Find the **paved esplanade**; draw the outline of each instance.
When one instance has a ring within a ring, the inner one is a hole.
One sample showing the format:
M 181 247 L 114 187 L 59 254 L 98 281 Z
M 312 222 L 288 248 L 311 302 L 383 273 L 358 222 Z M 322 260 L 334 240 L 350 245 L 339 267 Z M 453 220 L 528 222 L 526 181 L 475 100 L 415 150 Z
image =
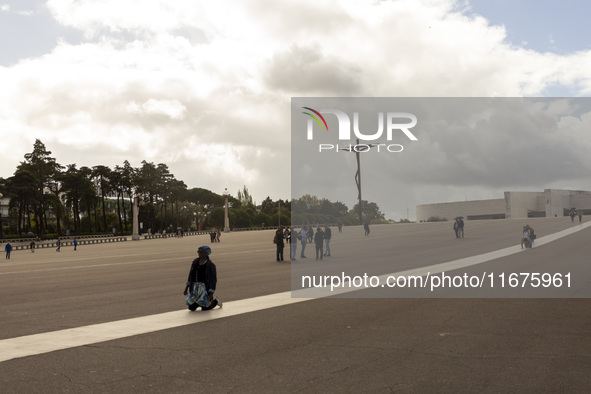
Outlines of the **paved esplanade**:
M 193 324 L 113 340 L 0 362 L 0 386 L 3 392 L 118 392 L 129 391 L 174 392 L 289 392 L 293 391 L 340 392 L 512 391 L 585 392 L 591 384 L 590 300 L 586 299 L 328 299 L 305 301 L 257 311 L 250 299 L 290 290 L 290 263 L 276 263 L 272 231 L 223 234 L 220 244 L 211 244 L 219 278 L 218 292 L 225 302 L 224 309 L 207 312 L 185 312 L 182 289 L 197 246 L 208 243 L 207 236 L 199 236 L 86 246 L 75 252 L 70 248 L 40 250 L 33 254 L 27 251 L 13 252 L 11 260 L 0 262 L 0 342 L 13 338 L 155 315 L 195 319 Z M 465 240 L 455 240 L 449 223 L 373 226 L 366 247 L 390 246 L 392 238 L 405 238 L 397 257 L 392 258 L 392 272 L 402 271 L 413 261 L 420 267 L 458 259 L 516 245 L 523 220 L 501 220 L 490 222 L 467 222 Z M 530 271 L 539 265 L 588 263 L 591 229 L 585 229 L 554 242 L 485 264 L 500 266 L 523 264 Z M 333 230 L 332 259 L 348 260 L 343 254 L 352 241 L 363 237 L 363 229 L 347 227 L 342 234 Z M 528 220 L 540 237 L 577 225 L 570 223 L 570 218 Z M 250 303 L 253 311 L 231 316 L 232 310 Z M 200 322 L 205 315 L 223 314 L 228 317 Z

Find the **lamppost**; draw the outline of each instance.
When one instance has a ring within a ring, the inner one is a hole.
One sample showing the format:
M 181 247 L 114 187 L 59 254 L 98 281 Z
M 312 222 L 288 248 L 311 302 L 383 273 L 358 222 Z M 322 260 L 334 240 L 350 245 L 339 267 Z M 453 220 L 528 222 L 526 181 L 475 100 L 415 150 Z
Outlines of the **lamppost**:
M 359 204 L 358 208 L 359 222 L 363 226 L 362 205 L 361 180 L 360 161 L 360 157 L 359 153 L 369 150 L 371 147 L 379 145 L 377 144 L 364 144 L 362 149 L 360 148 L 359 139 L 357 139 L 355 147 L 343 148 L 338 149 L 340 150 L 352 152 L 355 152 L 356 156 L 357 166 L 357 171 L 355 177 L 355 181 L 357 186 L 358 192 L 358 198 Z
M 224 231 L 225 233 L 230 232 L 229 220 L 228 205 L 228 194 L 227 189 L 226 187 L 224 192 L 225 200 L 225 218 Z
M 140 240 L 139 231 L 139 216 L 138 201 L 139 197 L 137 191 L 138 190 L 134 187 L 132 190 L 133 195 L 133 209 L 132 207 L 133 213 L 132 211 L 133 225 L 132 240 L 136 241 Z

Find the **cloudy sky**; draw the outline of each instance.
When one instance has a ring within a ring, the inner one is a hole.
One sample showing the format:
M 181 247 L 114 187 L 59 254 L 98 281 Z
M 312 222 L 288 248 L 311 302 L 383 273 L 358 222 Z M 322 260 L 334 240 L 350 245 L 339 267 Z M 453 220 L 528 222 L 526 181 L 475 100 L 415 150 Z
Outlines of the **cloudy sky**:
M 343 201 L 350 207 L 356 203 L 357 191 L 354 180 L 357 168 L 356 157 L 344 149 L 349 149 L 356 128 L 361 135 L 356 149 L 360 151 L 363 199 L 376 202 L 388 218 L 414 218 L 415 205 L 455 201 L 504 198 L 503 191 L 542 191 L 547 188 L 586 190 L 590 189 L 591 153 L 591 98 L 516 98 L 304 98 L 292 99 L 292 192 L 296 195 L 310 194 L 333 201 Z M 394 128 L 388 136 L 387 113 L 405 113 L 392 118 L 392 123 L 407 125 L 408 136 L 399 128 Z M 350 125 L 340 125 L 332 109 L 337 109 L 349 118 Z M 313 113 L 306 108 L 317 110 L 324 118 L 318 124 L 306 113 Z M 352 136 L 339 136 L 344 129 Z M 416 125 L 412 125 L 410 113 L 416 118 Z M 379 144 L 365 151 L 370 143 Z M 307 136 L 311 125 L 312 137 Z
M 142 0 L 0 0 L 0 177 L 10 177 L 25 153 L 30 152 L 35 138 L 41 139 L 61 165 L 76 163 L 79 167 L 102 164 L 112 167 L 126 160 L 139 167 L 142 160 L 168 164 L 172 173 L 191 187 L 202 187 L 221 193 L 227 187 L 233 194 L 245 184 L 258 203 L 268 196 L 274 199 L 290 197 L 290 97 L 491 97 L 552 96 L 585 97 L 591 94 L 591 28 L 584 18 L 590 14 L 591 6 L 582 1 L 486 0 L 300 1 L 248 1 Z M 492 193 L 483 186 L 466 197 L 487 197 Z M 399 220 L 400 208 L 387 207 L 386 216 Z M 443 186 L 435 192 L 443 200 L 454 198 Z M 438 177 L 425 156 L 422 165 Z M 411 219 L 416 201 L 408 201 Z

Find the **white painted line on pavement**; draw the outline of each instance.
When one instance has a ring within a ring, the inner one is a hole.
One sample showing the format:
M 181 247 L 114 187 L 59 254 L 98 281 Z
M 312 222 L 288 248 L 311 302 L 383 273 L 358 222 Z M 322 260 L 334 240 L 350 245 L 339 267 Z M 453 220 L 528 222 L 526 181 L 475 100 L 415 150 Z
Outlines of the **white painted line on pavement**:
M 182 310 L 135 318 L 56 331 L 0 340 L 0 362 L 23 357 L 35 355 L 112 340 L 208 321 L 291 304 L 308 301 L 304 298 L 291 298 L 291 292 L 284 292 L 275 294 L 224 303 L 224 308 L 207 311 L 196 311 Z
M 182 260 L 190 262 L 197 257 L 193 255 L 187 255 L 189 256 L 175 257 L 171 258 L 167 257 L 149 260 L 131 261 L 112 263 L 96 264 L 77 266 L 69 266 L 53 268 L 44 268 L 22 271 L 18 271 L 0 272 L 0 275 L 19 274 L 26 274 L 51 271 L 56 271 L 80 269 L 90 268 L 132 265 L 153 263 L 156 262 L 166 263 L 171 261 Z M 216 256 L 233 255 L 243 255 L 244 252 L 225 252 L 221 253 L 217 253 Z M 96 256 L 91 258 L 77 259 L 74 261 L 77 262 L 84 260 L 97 260 Z M 146 256 L 144 255 L 136 255 L 115 256 L 115 258 L 134 256 Z M 261 249 L 259 250 L 255 250 L 252 252 L 266 252 L 266 249 Z M 63 263 L 64 260 L 51 261 L 48 263 L 55 262 Z M 42 264 L 46 264 L 49 262 L 45 262 Z
M 467 267 L 476 265 L 518 253 L 528 251 L 519 245 L 513 246 L 482 254 L 459 259 L 452 261 L 414 269 L 393 273 L 378 276 L 380 283 L 385 283 L 389 277 L 401 277 L 434 275 L 444 272 L 452 271 Z M 311 298 L 317 298 L 334 296 L 359 291 L 368 290 L 362 287 L 336 288 L 332 291 L 327 287 L 322 288 L 314 288 L 304 289 L 296 292 L 292 292 L 292 296 L 297 297 L 298 292 L 302 297 Z M 538 248 L 541 246 L 575 233 L 591 226 L 591 222 L 586 222 L 546 236 L 537 238 L 534 243 L 534 248 Z

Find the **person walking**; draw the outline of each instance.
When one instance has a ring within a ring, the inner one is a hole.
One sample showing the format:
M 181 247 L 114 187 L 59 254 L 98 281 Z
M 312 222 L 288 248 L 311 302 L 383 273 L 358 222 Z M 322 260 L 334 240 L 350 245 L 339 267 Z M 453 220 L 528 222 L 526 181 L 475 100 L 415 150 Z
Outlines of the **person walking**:
M 58 236 L 57 242 L 57 246 L 56 250 L 57 252 L 61 252 L 61 241 L 59 237 Z
M 277 261 L 284 261 L 283 253 L 284 247 L 284 236 L 282 227 L 280 226 L 276 232 L 274 238 L 273 242 L 276 244 L 276 257 Z
M 35 252 L 35 242 L 33 239 L 30 244 L 30 248 L 32 254 L 33 253 Z
M 291 228 L 293 229 L 290 232 L 289 240 L 290 250 L 290 260 L 292 261 L 296 261 L 297 243 L 299 234 L 296 229 Z
M 342 222 L 339 221 L 338 223 L 338 227 L 339 233 L 342 233 L 342 229 L 343 225 Z
M 215 296 L 217 281 L 217 274 L 216 267 L 209 257 L 211 253 L 211 248 L 207 246 L 200 246 L 198 249 L 198 258 L 193 260 L 183 294 L 186 296 L 186 304 L 189 310 L 194 311 L 200 306 L 203 310 L 210 310 L 219 305 L 221 309 L 223 304 L 220 299 Z
M 10 257 L 12 249 L 12 244 L 11 246 L 10 242 L 7 242 L 6 246 L 5 244 L 6 259 L 10 259 Z
M 458 238 L 464 238 L 464 222 L 462 218 L 460 217 L 458 221 Z
M 314 238 L 316 249 L 316 260 L 320 259 L 321 261 L 323 258 L 323 251 L 324 237 L 324 233 L 321 227 L 319 226 L 318 225 Z
M 73 242 L 74 247 L 74 251 L 78 250 L 77 249 L 78 240 L 76 239 L 74 239 Z
M 365 232 L 365 236 L 369 236 L 370 232 L 369 222 L 365 222 L 364 226 Z
M 302 248 L 300 256 L 302 258 L 307 258 L 304 253 L 307 243 L 307 230 L 308 232 L 307 226 L 304 226 L 302 230 L 301 230 L 298 237 L 299 240 L 301 236 L 301 242 Z
M 325 256 L 331 256 L 330 246 L 330 242 L 332 234 L 332 232 L 328 224 L 325 224 L 324 236 L 325 244 Z

